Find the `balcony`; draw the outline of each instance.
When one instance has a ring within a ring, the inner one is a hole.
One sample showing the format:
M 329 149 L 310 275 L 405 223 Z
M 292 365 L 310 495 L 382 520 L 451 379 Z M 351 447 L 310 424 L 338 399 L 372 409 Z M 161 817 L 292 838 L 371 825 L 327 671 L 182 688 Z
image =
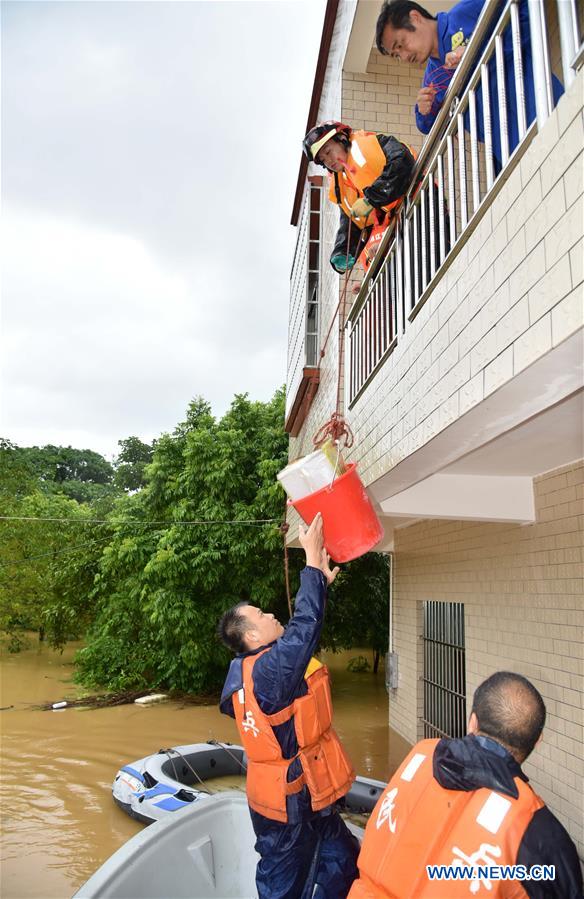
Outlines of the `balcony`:
M 415 177 L 399 217 L 368 274 L 347 320 L 348 354 L 345 375 L 346 414 L 354 433 L 360 472 L 386 519 L 386 530 L 423 517 L 523 522 L 534 520 L 532 477 L 582 457 L 582 146 L 582 59 L 575 4 L 558 2 L 559 45 L 566 93 L 554 109 L 546 23 L 549 7 L 529 3 L 537 119 L 528 127 L 517 3 L 510 0 L 498 19 L 499 3 L 487 3 L 439 115 L 419 157 Z M 516 121 L 508 121 L 503 35 L 506 29 L 512 35 Z

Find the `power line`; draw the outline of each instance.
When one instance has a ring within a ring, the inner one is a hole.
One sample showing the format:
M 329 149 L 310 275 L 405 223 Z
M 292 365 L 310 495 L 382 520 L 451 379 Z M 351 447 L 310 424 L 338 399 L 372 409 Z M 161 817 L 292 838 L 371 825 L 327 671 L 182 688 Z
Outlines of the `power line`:
M 5 561 L 0 562 L 0 567 L 8 567 L 31 562 L 42 558 L 51 557 L 67 553 L 75 552 L 79 549 L 98 543 L 102 543 L 110 540 L 112 536 L 108 535 L 108 536 L 93 540 L 60 550 L 56 550 L 30 557 L 23 558 Z
M 145 527 L 152 526 L 201 526 L 205 525 L 256 526 L 275 523 L 282 523 L 280 518 L 239 520 L 197 520 L 175 521 L 141 521 L 137 519 L 88 519 L 26 516 L 0 516 L 0 521 L 9 521 L 52 522 L 80 524 L 106 524 L 110 525 L 129 524 L 134 524 Z

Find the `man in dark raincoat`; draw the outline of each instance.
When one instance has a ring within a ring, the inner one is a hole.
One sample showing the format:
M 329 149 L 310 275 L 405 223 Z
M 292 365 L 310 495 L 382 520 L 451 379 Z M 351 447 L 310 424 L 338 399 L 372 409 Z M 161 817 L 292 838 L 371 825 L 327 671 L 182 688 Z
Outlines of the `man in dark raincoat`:
M 322 519 L 319 513 L 308 530 L 300 529 L 300 541 L 306 553 L 306 566 L 301 573 L 301 586 L 296 598 L 293 617 L 285 628 L 273 616 L 250 604 L 239 604 L 224 614 L 217 629 L 223 641 L 238 654 L 230 666 L 221 697 L 220 710 L 236 718 L 248 757 L 248 799 L 259 859 L 256 876 L 259 899 L 343 899 L 357 874 L 358 844 L 337 812 L 334 801 L 349 790 L 354 774 L 334 731 L 329 727 L 316 743 L 309 741 L 311 753 L 302 753 L 307 741 L 299 735 L 307 728 L 297 726 L 304 713 L 295 702 L 302 698 L 308 708 L 314 697 L 314 681 L 328 689 L 328 672 L 314 657 L 323 623 L 327 585 L 333 582 L 339 568 L 332 569 L 323 544 Z M 316 758 L 325 743 L 335 751 L 320 771 L 309 772 L 310 758 Z M 263 740 L 280 757 L 268 762 L 253 762 L 255 747 Z M 275 789 L 270 790 L 271 775 L 277 768 L 286 782 L 278 810 Z M 316 802 L 315 797 L 331 796 L 332 801 Z M 268 722 L 269 715 L 282 723 Z
M 351 886 L 350 899 L 409 899 L 413 896 L 449 899 L 488 895 L 496 899 L 553 899 L 582 899 L 582 876 L 576 847 L 565 828 L 531 787 L 521 765 L 541 740 L 546 714 L 544 700 L 532 683 L 517 673 L 502 671 L 493 674 L 476 689 L 466 737 L 460 738 L 427 739 L 417 743 L 388 784 L 368 822 L 359 859 L 360 878 Z
M 331 266 L 340 274 L 352 269 L 358 257 L 366 270 L 375 254 L 382 236 L 409 189 L 415 164 L 415 152 L 394 136 L 353 129 L 348 125 L 335 121 L 325 121 L 312 127 L 303 140 L 303 151 L 308 160 L 325 168 L 329 175 L 329 199 L 340 208 L 339 226 L 330 258 Z

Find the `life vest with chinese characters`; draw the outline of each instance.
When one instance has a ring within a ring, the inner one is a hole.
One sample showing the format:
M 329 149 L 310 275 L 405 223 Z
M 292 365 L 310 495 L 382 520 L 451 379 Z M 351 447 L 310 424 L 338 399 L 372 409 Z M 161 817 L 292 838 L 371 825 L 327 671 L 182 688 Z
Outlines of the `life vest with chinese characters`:
M 368 269 L 378 250 L 389 223 L 387 218 L 384 218 L 382 222 L 373 226 L 370 233 L 364 248 L 359 256 L 359 262 L 365 271 Z
M 310 793 L 311 807 L 315 811 L 325 808 L 346 794 L 355 778 L 355 772 L 332 726 L 332 705 L 328 669 L 313 658 L 304 676 L 309 693 L 294 700 L 289 706 L 270 716 L 261 710 L 254 694 L 253 683 L 253 668 L 260 656 L 268 649 L 242 660 L 242 687 L 232 695 L 235 717 L 247 758 L 247 796 L 250 807 L 266 817 L 283 823 L 287 823 L 286 796 L 299 792 L 306 784 Z M 292 719 L 299 749 L 297 755 L 290 759 L 284 759 L 273 728 Z M 302 774 L 291 782 L 287 780 L 288 767 L 297 756 L 301 762 Z
M 361 877 L 353 883 L 348 899 L 404 899 L 434 897 L 453 899 L 485 895 L 492 899 L 525 899 L 527 894 L 519 880 L 477 879 L 444 880 L 430 879 L 426 865 L 441 865 L 453 868 L 514 865 L 523 835 L 534 814 L 544 803 L 522 779 L 514 778 L 520 796 L 516 800 L 487 788 L 470 791 L 446 790 L 433 777 L 433 755 L 438 740 L 424 740 L 417 744 L 394 775 L 379 800 L 368 822 L 358 862 Z
M 350 211 L 356 200 L 364 196 L 363 190 L 372 185 L 383 172 L 388 162 L 375 132 L 355 131 L 352 132 L 350 149 L 345 167 L 342 172 L 329 172 L 329 199 L 340 207 L 346 215 L 350 217 Z M 378 224 L 375 209 L 367 217 L 363 216 L 353 219 L 359 229 Z M 401 202 L 402 197 L 381 208 L 387 213 L 391 213 Z M 416 160 L 416 153 L 409 145 L 405 145 Z

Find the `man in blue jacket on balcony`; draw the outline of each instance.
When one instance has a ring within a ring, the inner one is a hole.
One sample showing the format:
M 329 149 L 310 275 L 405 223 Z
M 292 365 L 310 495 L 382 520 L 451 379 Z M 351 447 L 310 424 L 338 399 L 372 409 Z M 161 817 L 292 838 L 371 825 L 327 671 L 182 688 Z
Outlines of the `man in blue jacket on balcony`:
M 451 79 L 465 51 L 487 0 L 462 0 L 446 12 L 439 12 L 436 17 L 412 0 L 385 0 L 376 24 L 376 42 L 379 52 L 413 65 L 426 64 L 422 85 L 417 97 L 415 112 L 417 126 L 423 134 L 429 133 L 441 107 Z M 533 122 L 536 114 L 533 67 L 527 0 L 519 0 L 519 14 L 526 117 L 527 127 Z M 503 35 L 507 116 L 510 154 L 519 144 L 519 131 L 511 29 L 508 24 Z M 495 57 L 489 63 L 489 78 L 493 149 L 496 170 L 501 170 L 502 158 Z M 479 88 L 476 95 L 478 139 L 484 141 L 484 133 L 482 94 Z M 560 82 L 553 76 L 553 91 L 555 104 L 563 92 Z M 506 5 L 501 1 L 499 13 Z M 464 125 L 468 128 L 468 114 Z

